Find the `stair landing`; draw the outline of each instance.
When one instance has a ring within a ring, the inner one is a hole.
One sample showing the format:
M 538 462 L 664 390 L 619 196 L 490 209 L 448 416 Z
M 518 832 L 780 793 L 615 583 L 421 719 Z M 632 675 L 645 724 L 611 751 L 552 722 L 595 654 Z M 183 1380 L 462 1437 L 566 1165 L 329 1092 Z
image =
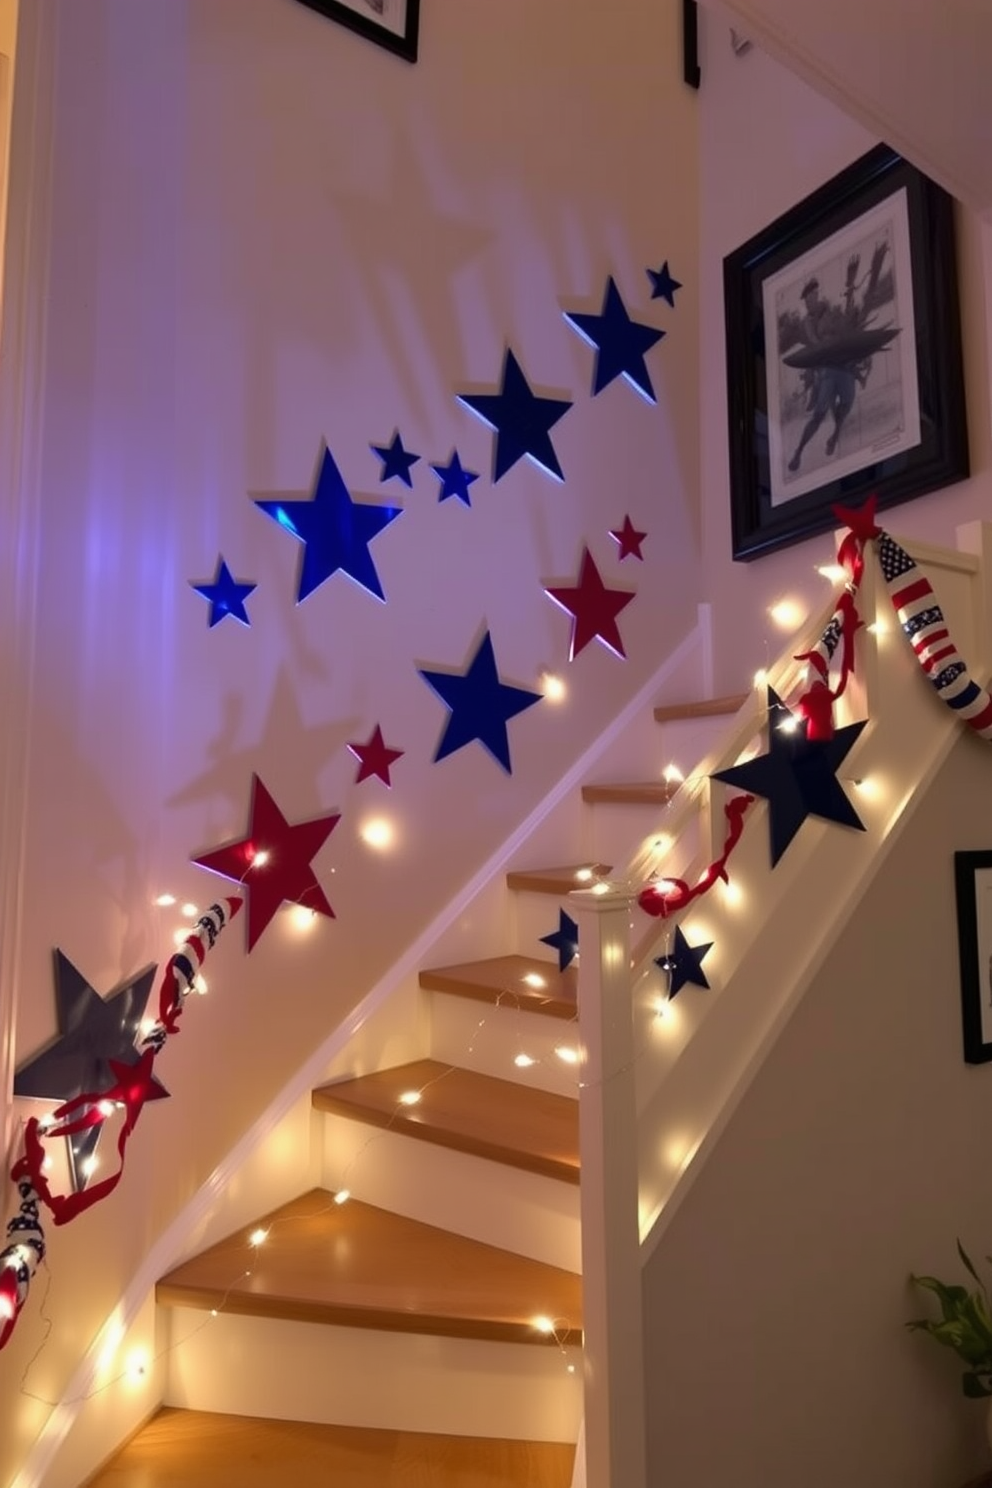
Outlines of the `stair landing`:
M 263 1419 L 178 1410 L 165 1407 L 88 1483 L 87 1488 L 218 1488 L 329 1488 L 483 1488 L 569 1488 L 575 1448 L 568 1444 L 479 1439 Z

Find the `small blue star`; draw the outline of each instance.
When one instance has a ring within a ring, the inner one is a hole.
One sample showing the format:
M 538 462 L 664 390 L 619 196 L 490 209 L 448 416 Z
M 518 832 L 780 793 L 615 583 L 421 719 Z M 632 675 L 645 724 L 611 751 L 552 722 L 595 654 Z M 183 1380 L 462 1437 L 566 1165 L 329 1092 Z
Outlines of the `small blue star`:
M 673 951 L 655 960 L 655 964 L 669 976 L 669 998 L 673 998 L 688 982 L 705 989 L 709 989 L 709 984 L 701 968 L 701 962 L 712 947 L 712 943 L 690 946 L 680 928 L 676 926 Z
M 304 544 L 297 593 L 298 605 L 338 570 L 380 600 L 386 600 L 369 548 L 370 542 L 402 512 L 402 508 L 353 502 L 330 451 L 325 447 L 313 496 L 309 499 L 289 499 L 255 500 L 256 506 Z
M 191 587 L 211 604 L 207 628 L 212 628 L 228 615 L 246 626 L 251 624 L 244 602 L 257 586 L 255 583 L 241 583 L 235 580 L 223 558 L 219 556 L 213 582 L 201 584 L 191 583 Z
M 493 481 L 497 482 L 525 455 L 559 480 L 565 479 L 549 436 L 550 430 L 572 406 L 570 401 L 539 397 L 533 393 L 513 352 L 508 347 L 504 361 L 501 393 L 480 395 L 457 394 L 461 402 L 497 432 Z
M 466 470 L 462 467 L 457 450 L 453 450 L 448 465 L 432 464 L 431 469 L 438 478 L 441 484 L 438 500 L 442 502 L 450 497 L 455 496 L 467 506 L 471 506 L 469 488 L 479 477 L 477 473 Z
M 396 477 L 412 489 L 413 482 L 410 472 L 412 466 L 419 461 L 420 456 L 406 451 L 398 430 L 389 446 L 370 446 L 382 462 L 382 469 L 380 475 L 380 484 Z
M 421 669 L 419 673 L 451 711 L 434 758 L 435 763 L 477 739 L 508 773 L 512 773 L 506 724 L 509 720 L 541 700 L 544 695 L 502 683 L 499 678 L 491 637 L 487 630 L 465 674 L 460 675 Z
M 539 938 L 541 942 L 557 950 L 559 971 L 564 971 L 576 957 L 579 948 L 578 925 L 564 910 L 559 910 L 559 928 L 557 932 Z
M 652 299 L 664 298 L 673 309 L 675 292 L 681 288 L 682 284 L 671 276 L 667 259 L 659 270 L 646 269 L 646 271 L 652 284 Z
M 617 377 L 622 376 L 649 401 L 656 402 L 654 391 L 644 360 L 644 354 L 664 336 L 664 332 L 633 320 L 629 317 L 612 275 L 608 280 L 601 315 L 566 313 L 565 318 L 597 351 L 592 392 L 595 396 Z

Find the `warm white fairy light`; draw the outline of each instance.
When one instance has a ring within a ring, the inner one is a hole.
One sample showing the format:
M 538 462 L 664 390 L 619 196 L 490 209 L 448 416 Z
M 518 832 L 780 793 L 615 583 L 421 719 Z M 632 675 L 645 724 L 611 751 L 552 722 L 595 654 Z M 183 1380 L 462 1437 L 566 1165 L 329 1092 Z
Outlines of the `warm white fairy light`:
M 739 907 L 743 901 L 743 893 L 740 887 L 736 882 L 730 881 L 723 881 L 722 886 L 723 897 L 725 904 L 732 908 Z
M 594 876 L 592 868 L 584 867 L 577 870 L 575 874 L 576 881 L 582 883 L 587 883 L 591 881 Z
M 313 929 L 317 922 L 317 915 L 315 911 L 302 904 L 294 904 L 288 908 L 289 919 L 294 929 L 301 934 L 306 933 Z
M 754 673 L 753 682 L 754 687 L 760 689 L 766 687 L 768 680 L 768 674 L 766 668 L 760 668 Z
M 350 1190 L 346 1188 L 342 1188 L 335 1193 L 334 1198 L 334 1203 L 339 1206 L 346 1204 L 351 1196 Z
M 270 855 L 267 850 L 262 849 L 252 852 L 251 865 L 254 868 L 264 867 L 268 863 Z
M 838 584 L 844 581 L 847 577 L 845 569 L 839 564 L 834 563 L 817 566 L 816 570 L 819 575 L 833 584 Z
M 789 734 L 796 732 L 799 726 L 800 720 L 795 714 L 789 713 L 776 724 L 777 731 Z
M 99 1164 L 99 1159 L 95 1154 L 85 1158 L 81 1165 L 81 1171 L 86 1178 L 90 1178 L 96 1170 Z
M 802 606 L 795 600 L 790 598 L 783 598 L 769 608 L 768 613 L 774 624 L 784 631 L 794 631 L 802 624 L 806 617 L 806 613 Z
M 197 994 L 202 996 L 207 994 L 208 990 L 208 984 L 206 980 L 200 973 L 194 977 L 193 986 Z
M 601 896 L 609 893 L 610 887 L 607 883 L 601 882 L 597 882 L 592 889 L 592 893 Z
M 188 928 L 180 928 L 173 932 L 173 941 L 176 946 L 181 946 L 185 943 L 189 936 L 189 932 Z
M 535 1059 L 525 1053 L 521 1052 L 516 1055 L 514 1059 L 515 1066 L 522 1069 L 531 1067 L 536 1063 Z
M 142 1349 L 133 1349 L 126 1360 L 124 1372 L 127 1382 L 133 1386 L 143 1382 L 148 1372 L 148 1353 Z
M 371 818 L 360 826 L 359 834 L 364 842 L 369 846 L 377 850 L 384 850 L 392 844 L 394 836 L 394 830 L 392 825 L 386 818 Z
M 571 1065 L 578 1065 L 580 1056 L 578 1050 L 571 1046 L 564 1045 L 560 1045 L 555 1047 L 554 1053 L 562 1062 Z
M 254 1248 L 259 1248 L 266 1240 L 269 1232 L 266 1228 L 260 1227 L 252 1231 L 248 1238 L 248 1243 Z
M 181 913 L 188 918 L 192 918 L 198 914 L 198 909 L 197 905 L 191 902 L 186 902 L 181 907 Z
M 540 1315 L 533 1318 L 532 1323 L 533 1327 L 539 1332 L 549 1336 L 553 1334 L 555 1330 L 554 1321 L 549 1317 Z
M 176 902 L 175 896 L 168 893 L 161 893 L 154 901 L 155 905 L 159 907 L 172 907 Z
M 685 778 L 684 775 L 677 765 L 673 762 L 668 764 L 663 771 L 663 778 L 665 783 L 670 785 L 674 784 L 677 785 L 683 783 Z
M 542 688 L 545 699 L 553 703 L 564 700 L 567 690 L 563 679 L 555 673 L 546 672 L 541 675 Z
M 101 1100 L 98 1104 L 98 1111 L 105 1119 L 109 1117 L 114 1113 L 115 1105 L 113 1101 L 107 1100 Z
M 546 978 L 537 973 L 532 972 L 524 975 L 522 979 L 525 984 L 535 990 L 542 989 L 547 986 Z
M 399 1103 L 404 1106 L 411 1107 L 421 1102 L 422 1097 L 422 1093 L 418 1090 L 409 1090 L 402 1093 L 399 1097 Z

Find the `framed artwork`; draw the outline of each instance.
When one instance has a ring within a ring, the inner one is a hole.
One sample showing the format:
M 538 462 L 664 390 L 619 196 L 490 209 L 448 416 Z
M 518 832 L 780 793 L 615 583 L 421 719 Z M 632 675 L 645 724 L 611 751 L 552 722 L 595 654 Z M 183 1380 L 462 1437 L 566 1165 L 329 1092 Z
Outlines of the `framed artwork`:
M 299 0 L 311 9 L 346 26 L 366 38 L 375 42 L 410 62 L 417 61 L 419 30 L 419 12 L 420 0 Z
M 731 505 L 733 558 L 746 560 L 837 526 L 834 503 L 855 504 L 874 491 L 882 509 L 952 483 L 969 474 L 952 199 L 888 147 L 880 145 L 724 259 Z
M 983 1063 L 992 1060 L 992 851 L 955 852 L 954 857 L 961 987 L 964 1058 L 968 1063 Z

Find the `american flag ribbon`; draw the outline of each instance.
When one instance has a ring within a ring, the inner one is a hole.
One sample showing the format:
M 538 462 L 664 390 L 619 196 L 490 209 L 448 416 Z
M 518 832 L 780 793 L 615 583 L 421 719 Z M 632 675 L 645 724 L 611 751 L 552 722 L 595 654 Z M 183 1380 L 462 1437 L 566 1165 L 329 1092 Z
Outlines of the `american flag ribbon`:
M 992 699 L 987 691 L 973 680 L 951 637 L 945 618 L 929 580 L 908 553 L 887 532 L 880 532 L 877 539 L 877 553 L 883 578 L 901 626 L 923 671 L 943 702 L 984 739 L 992 741 Z

